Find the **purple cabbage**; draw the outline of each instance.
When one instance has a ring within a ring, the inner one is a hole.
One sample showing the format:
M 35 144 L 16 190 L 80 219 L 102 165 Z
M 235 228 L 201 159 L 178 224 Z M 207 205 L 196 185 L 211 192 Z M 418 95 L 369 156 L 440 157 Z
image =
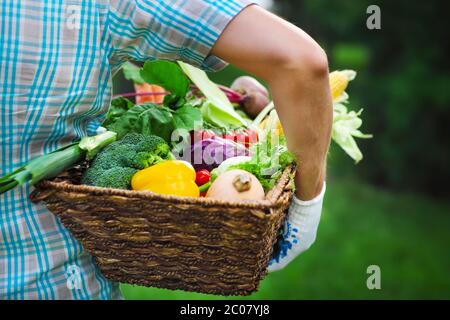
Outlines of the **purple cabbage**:
M 197 142 L 192 145 L 190 154 L 191 158 L 190 160 L 196 171 L 206 169 L 210 171 L 218 167 L 221 163 L 229 158 L 240 156 L 249 156 L 250 154 L 249 150 L 243 145 L 230 140 L 218 137 L 214 137 L 203 140 Z

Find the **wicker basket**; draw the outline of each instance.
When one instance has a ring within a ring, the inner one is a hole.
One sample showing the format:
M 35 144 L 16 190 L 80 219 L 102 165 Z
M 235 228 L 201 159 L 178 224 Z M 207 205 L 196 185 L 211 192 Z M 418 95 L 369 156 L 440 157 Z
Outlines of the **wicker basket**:
M 40 182 L 30 197 L 35 202 L 44 201 L 49 210 L 58 216 L 64 225 L 95 258 L 98 265 L 107 279 L 124 283 L 221 295 L 248 295 L 256 291 L 266 271 L 281 224 L 285 216 L 292 194 L 292 167 L 286 169 L 277 184 L 267 195 L 264 201 L 245 202 L 221 201 L 204 198 L 191 198 L 157 195 L 152 193 L 100 188 L 80 185 L 80 179 L 85 166 L 79 165 L 50 181 Z

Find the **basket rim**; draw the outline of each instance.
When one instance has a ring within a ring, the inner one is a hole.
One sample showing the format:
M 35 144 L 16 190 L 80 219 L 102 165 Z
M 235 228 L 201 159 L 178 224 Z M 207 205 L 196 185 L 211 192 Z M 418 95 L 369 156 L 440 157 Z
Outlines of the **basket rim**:
M 106 188 L 84 185 L 73 184 L 66 181 L 58 182 L 47 180 L 41 182 L 37 185 L 37 189 L 48 189 L 58 191 L 101 196 L 116 196 L 134 199 L 138 198 L 148 200 L 167 202 L 175 204 L 183 204 L 200 205 L 206 207 L 228 207 L 252 209 L 276 209 L 285 205 L 289 200 L 289 194 L 283 195 L 288 188 L 290 181 L 290 177 L 295 170 L 295 166 L 289 166 L 285 170 L 275 186 L 266 194 L 266 198 L 262 200 L 231 201 L 207 198 L 203 197 L 199 198 L 157 194 L 149 191 L 138 191 Z M 36 199 L 38 201 L 45 199 Z

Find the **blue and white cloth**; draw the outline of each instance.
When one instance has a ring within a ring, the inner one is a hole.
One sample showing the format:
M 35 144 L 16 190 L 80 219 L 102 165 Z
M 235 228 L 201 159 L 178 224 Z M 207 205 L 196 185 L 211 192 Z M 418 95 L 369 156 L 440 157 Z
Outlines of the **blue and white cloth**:
M 157 59 L 181 60 L 214 71 L 224 66 L 223 62 L 209 54 L 212 47 L 226 26 L 251 1 L 243 0 L 166 0 L 162 1 L 146 0 L 1 0 L 0 8 L 0 176 L 16 169 L 37 156 L 48 153 L 90 132 L 94 132 L 109 107 L 111 98 L 111 76 L 126 59 L 140 60 Z M 0 299 L 115 299 L 121 297 L 117 284 L 107 281 L 99 271 L 92 258 L 51 213 L 41 205 L 32 204 L 29 200 L 30 186 L 23 186 L 0 196 Z

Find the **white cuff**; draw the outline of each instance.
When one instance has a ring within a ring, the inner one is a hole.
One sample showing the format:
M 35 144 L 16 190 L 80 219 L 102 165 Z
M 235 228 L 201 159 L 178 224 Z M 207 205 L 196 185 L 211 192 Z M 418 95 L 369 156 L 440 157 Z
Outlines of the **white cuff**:
M 288 216 L 285 222 L 283 237 L 279 244 L 279 250 L 270 262 L 268 269 L 269 272 L 279 270 L 284 267 L 300 254 L 308 249 L 315 242 L 318 227 L 320 220 L 324 197 L 326 190 L 326 183 L 324 182 L 322 190 L 318 196 L 311 200 L 305 201 L 301 200 L 294 196 L 293 200 L 289 209 Z

